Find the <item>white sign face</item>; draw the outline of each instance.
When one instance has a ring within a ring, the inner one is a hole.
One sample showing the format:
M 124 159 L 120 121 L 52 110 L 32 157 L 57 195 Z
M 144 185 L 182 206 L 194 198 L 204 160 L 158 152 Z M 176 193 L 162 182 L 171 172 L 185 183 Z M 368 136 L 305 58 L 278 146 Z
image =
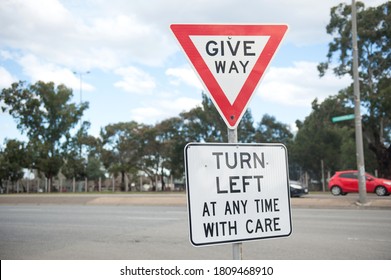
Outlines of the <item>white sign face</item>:
M 192 41 L 225 94 L 231 105 L 235 102 L 243 86 L 254 67 L 254 66 L 270 37 L 271 36 L 190 36 Z
M 190 232 L 190 241 L 195 246 L 229 243 L 269 238 L 284 237 L 291 235 L 291 221 L 290 198 L 287 153 L 286 147 L 281 144 L 212 144 L 190 143 L 185 148 L 186 181 L 187 185 L 188 205 Z

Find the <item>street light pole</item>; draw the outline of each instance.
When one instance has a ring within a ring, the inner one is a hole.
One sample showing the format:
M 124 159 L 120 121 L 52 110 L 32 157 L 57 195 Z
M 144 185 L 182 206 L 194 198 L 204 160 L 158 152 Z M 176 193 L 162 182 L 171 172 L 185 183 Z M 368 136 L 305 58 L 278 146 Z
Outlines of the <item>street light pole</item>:
M 366 184 L 365 169 L 364 158 L 363 145 L 362 128 L 362 124 L 360 108 L 361 104 L 360 99 L 359 78 L 358 73 L 358 57 L 357 34 L 357 16 L 356 5 L 355 0 L 352 0 L 352 36 L 353 58 L 353 81 L 354 79 L 353 87 L 354 93 L 355 115 L 355 130 L 356 146 L 357 164 L 358 172 L 359 194 L 359 203 L 363 205 L 367 203 L 366 192 Z
M 83 72 L 79 72 L 76 71 L 72 72 L 76 75 L 79 75 L 80 85 L 80 106 L 82 102 L 82 79 L 83 75 L 86 75 L 90 73 L 90 71 Z
M 79 75 L 80 85 L 80 107 L 82 104 L 82 79 L 83 75 L 86 75 L 90 73 L 90 71 L 80 72 L 75 71 L 73 72 L 75 75 Z M 83 125 L 82 116 L 80 118 L 80 134 L 82 131 Z M 80 156 L 82 156 L 82 143 L 80 146 Z

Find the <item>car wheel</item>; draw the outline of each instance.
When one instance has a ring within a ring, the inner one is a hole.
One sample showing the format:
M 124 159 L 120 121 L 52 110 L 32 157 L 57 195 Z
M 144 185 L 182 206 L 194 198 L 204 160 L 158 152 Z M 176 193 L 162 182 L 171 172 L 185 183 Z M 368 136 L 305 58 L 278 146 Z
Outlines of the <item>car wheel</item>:
M 340 187 L 338 186 L 332 186 L 331 191 L 331 193 L 335 196 L 341 195 L 342 193 L 342 191 Z
M 385 187 L 383 186 L 378 186 L 377 188 L 376 186 L 375 193 L 379 196 L 385 196 L 387 195 L 387 191 Z

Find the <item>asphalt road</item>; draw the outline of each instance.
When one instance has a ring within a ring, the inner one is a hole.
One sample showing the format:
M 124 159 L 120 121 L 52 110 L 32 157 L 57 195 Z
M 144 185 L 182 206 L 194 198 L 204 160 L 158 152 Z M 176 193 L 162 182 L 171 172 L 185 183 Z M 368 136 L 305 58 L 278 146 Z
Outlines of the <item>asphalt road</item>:
M 0 259 L 48 259 L 59 260 L 71 259 L 76 260 L 89 259 L 93 260 L 104 259 L 112 260 L 141 259 L 155 260 L 164 259 L 232 259 L 232 244 L 203 247 L 194 247 L 190 244 L 186 205 L 179 203 L 152 205 L 145 203 L 139 205 L 126 203 L 94 203 L 90 204 L 80 203 L 16 203 L 12 204 L 0 199 Z M 323 260 L 344 259 L 391 259 L 391 216 L 390 208 L 374 207 L 370 208 L 354 207 L 294 207 L 292 211 L 292 235 L 286 238 L 262 240 L 243 243 L 243 259 L 319 259 Z

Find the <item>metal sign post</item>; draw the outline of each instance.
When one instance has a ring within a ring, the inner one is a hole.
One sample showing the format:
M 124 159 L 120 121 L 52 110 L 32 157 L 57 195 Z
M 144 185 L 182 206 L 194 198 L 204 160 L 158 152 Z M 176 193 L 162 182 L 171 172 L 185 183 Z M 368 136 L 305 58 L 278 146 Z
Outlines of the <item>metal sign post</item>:
M 240 242 L 238 243 L 233 243 L 233 260 L 242 260 L 242 243 Z M 227 126 L 228 134 L 228 143 L 237 143 L 238 141 L 237 128 L 233 129 L 231 129 L 228 127 Z

